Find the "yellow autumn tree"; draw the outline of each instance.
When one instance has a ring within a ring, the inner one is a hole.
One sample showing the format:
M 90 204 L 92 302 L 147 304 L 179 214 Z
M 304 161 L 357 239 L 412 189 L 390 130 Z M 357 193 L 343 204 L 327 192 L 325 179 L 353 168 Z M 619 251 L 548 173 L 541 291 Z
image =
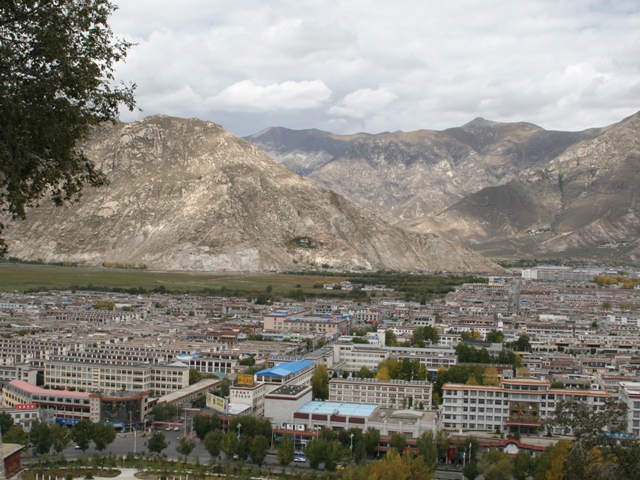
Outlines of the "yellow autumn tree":
M 486 367 L 485 370 L 482 381 L 483 385 L 492 386 L 499 386 L 499 376 L 498 371 L 496 367 Z

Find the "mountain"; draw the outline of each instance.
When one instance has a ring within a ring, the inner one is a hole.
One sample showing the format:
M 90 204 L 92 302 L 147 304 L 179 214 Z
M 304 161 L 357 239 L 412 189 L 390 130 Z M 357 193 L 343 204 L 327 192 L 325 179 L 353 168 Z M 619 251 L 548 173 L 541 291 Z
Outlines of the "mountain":
M 533 253 L 555 255 L 563 252 L 580 253 L 601 247 L 600 256 L 609 255 L 611 250 L 601 248 L 615 243 L 632 260 L 636 260 L 640 233 L 639 200 L 637 189 L 640 184 L 640 114 L 636 114 L 615 125 L 599 130 L 597 135 L 571 146 L 539 168 L 526 169 L 515 179 L 503 185 L 484 189 L 463 199 L 425 223 L 422 227 L 437 230 L 451 238 L 480 244 L 510 239 L 517 240 L 521 244 L 530 243 Z
M 308 178 L 383 216 L 392 223 L 420 232 L 437 232 L 446 238 L 466 244 L 491 255 L 500 256 L 500 250 L 512 248 L 514 256 L 560 256 L 565 254 L 607 257 L 612 252 L 597 248 L 610 243 L 626 243 L 628 247 L 617 251 L 625 258 L 633 260 L 640 231 L 637 225 L 636 201 L 637 167 L 640 113 L 614 125 L 577 132 L 548 131 L 530 123 L 500 123 L 478 118 L 460 127 L 439 131 L 421 130 L 413 132 L 388 133 L 357 138 L 341 153 L 331 156 L 330 160 L 308 172 Z M 273 144 L 272 149 L 286 155 L 286 145 Z M 305 150 L 320 156 L 319 151 L 309 147 Z
M 42 259 L 47 261 L 146 263 L 150 268 L 219 271 L 248 271 L 294 269 L 324 264 L 341 268 L 471 271 L 495 271 L 497 266 L 467 248 L 447 241 L 436 235 L 410 232 L 384 222 L 377 216 L 339 195 L 300 177 L 280 165 L 259 149 L 210 122 L 155 116 L 137 122 L 104 126 L 96 130 L 83 148 L 87 154 L 108 176 L 110 184 L 99 189 L 87 189 L 80 203 L 60 209 L 46 203 L 28 212 L 26 221 L 9 221 L 5 232 L 11 255 L 23 259 Z
M 243 138 L 263 150 L 290 170 L 303 177 L 320 167 L 332 159 L 340 155 L 353 143 L 370 135 L 366 134 L 346 135 L 336 135 L 316 129 L 300 130 L 293 130 L 281 127 L 273 127 Z

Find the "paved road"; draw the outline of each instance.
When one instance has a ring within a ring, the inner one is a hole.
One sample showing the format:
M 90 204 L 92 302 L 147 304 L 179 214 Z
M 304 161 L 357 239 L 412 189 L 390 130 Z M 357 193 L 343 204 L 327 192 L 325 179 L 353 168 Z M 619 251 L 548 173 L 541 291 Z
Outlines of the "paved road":
M 110 445 L 100 454 L 105 455 L 113 454 L 117 457 L 121 457 L 125 456 L 130 452 L 144 453 L 148 451 L 145 444 L 148 437 L 139 436 L 135 439 L 132 437 L 122 437 L 118 436 L 114 442 Z M 178 432 L 165 432 L 166 440 L 171 443 L 163 452 L 171 460 L 178 460 L 183 458 L 183 455 L 177 453 L 176 448 L 179 442 L 179 437 Z M 206 464 L 210 462 L 210 456 L 201 442 L 196 438 L 196 446 L 193 451 L 189 456 L 189 461 L 192 462 L 197 455 L 201 464 Z M 75 449 L 75 445 L 71 444 L 64 452 L 65 457 L 70 460 L 79 459 L 83 454 L 82 450 Z M 274 454 L 269 454 L 264 463 L 274 465 L 279 465 Z M 92 443 L 91 446 L 83 455 L 90 456 L 96 451 Z M 308 467 L 308 463 L 294 463 L 303 468 Z M 224 454 L 221 454 L 221 458 L 224 458 Z

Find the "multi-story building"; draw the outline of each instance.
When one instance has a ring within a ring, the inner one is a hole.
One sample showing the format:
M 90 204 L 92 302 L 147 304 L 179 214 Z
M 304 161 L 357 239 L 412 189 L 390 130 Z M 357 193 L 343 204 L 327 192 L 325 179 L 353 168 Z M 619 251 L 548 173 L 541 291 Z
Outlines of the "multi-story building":
M 135 427 L 144 421 L 150 410 L 149 392 L 129 392 L 125 391 L 113 392 L 107 395 L 95 393 L 61 390 L 53 390 L 41 388 L 26 382 L 16 380 L 11 382 L 3 389 L 2 406 L 18 410 L 26 409 L 26 406 L 38 408 L 39 418 L 46 422 L 54 422 L 67 425 L 72 425 L 83 419 L 87 419 L 93 422 L 108 422 L 117 428 Z
M 377 369 L 378 364 L 383 360 L 389 358 L 389 351 L 380 346 L 363 344 L 339 344 L 337 343 L 333 345 L 333 351 L 334 355 L 333 362 L 334 365 L 342 364 L 341 369 L 348 371 L 358 371 L 363 365 L 373 370 Z
M 502 379 L 499 386 L 487 386 L 456 384 L 444 384 L 443 389 L 443 402 L 441 408 L 441 426 L 446 429 L 459 430 L 492 431 L 498 430 L 513 433 L 533 435 L 540 434 L 543 420 L 552 418 L 558 401 L 576 399 L 585 401 L 595 408 L 604 409 L 606 401 L 612 398 L 608 392 L 597 390 L 584 390 L 552 389 L 550 381 L 516 378 L 518 379 Z M 558 430 L 553 433 L 565 433 Z
M 347 379 L 335 378 L 329 381 L 329 401 L 351 403 L 367 403 L 376 404 L 386 408 L 412 408 L 431 409 L 432 386 L 429 382 L 419 381 L 387 380 L 351 378 Z
M 619 396 L 620 402 L 626 404 L 627 408 L 627 425 L 628 433 L 634 434 L 636 437 L 640 436 L 640 382 L 620 382 Z
M 289 310 L 278 310 L 278 311 L 264 315 L 264 330 L 269 331 L 293 333 L 293 332 L 304 333 L 318 333 L 336 335 L 340 335 L 347 332 L 351 322 L 350 315 L 329 313 L 323 314 L 311 314 L 308 312 L 293 312 Z
M 64 388 L 71 388 L 93 392 L 111 392 L 120 390 L 131 391 L 146 391 L 155 396 L 160 396 L 184 388 L 189 385 L 189 366 L 179 362 L 167 365 L 139 365 L 117 364 L 102 364 L 60 360 L 45 362 L 45 384 L 51 387 Z

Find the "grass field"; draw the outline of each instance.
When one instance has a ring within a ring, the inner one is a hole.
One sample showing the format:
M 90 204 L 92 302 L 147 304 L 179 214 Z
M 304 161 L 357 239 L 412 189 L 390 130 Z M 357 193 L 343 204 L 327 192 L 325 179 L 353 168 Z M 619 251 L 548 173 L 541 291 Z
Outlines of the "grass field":
M 269 284 L 273 287 L 273 293 L 287 293 L 299 284 L 304 291 L 311 291 L 314 283 L 332 283 L 344 280 L 340 277 L 270 274 L 226 274 L 179 272 L 155 272 L 151 271 L 79 267 L 64 267 L 41 265 L 11 264 L 0 264 L 0 291 L 9 292 L 39 289 L 63 289 L 80 288 L 88 286 L 115 288 L 143 288 L 149 290 L 162 286 L 171 291 L 193 292 L 200 291 L 205 288 L 219 289 L 223 287 L 230 290 L 255 291 L 264 291 Z

